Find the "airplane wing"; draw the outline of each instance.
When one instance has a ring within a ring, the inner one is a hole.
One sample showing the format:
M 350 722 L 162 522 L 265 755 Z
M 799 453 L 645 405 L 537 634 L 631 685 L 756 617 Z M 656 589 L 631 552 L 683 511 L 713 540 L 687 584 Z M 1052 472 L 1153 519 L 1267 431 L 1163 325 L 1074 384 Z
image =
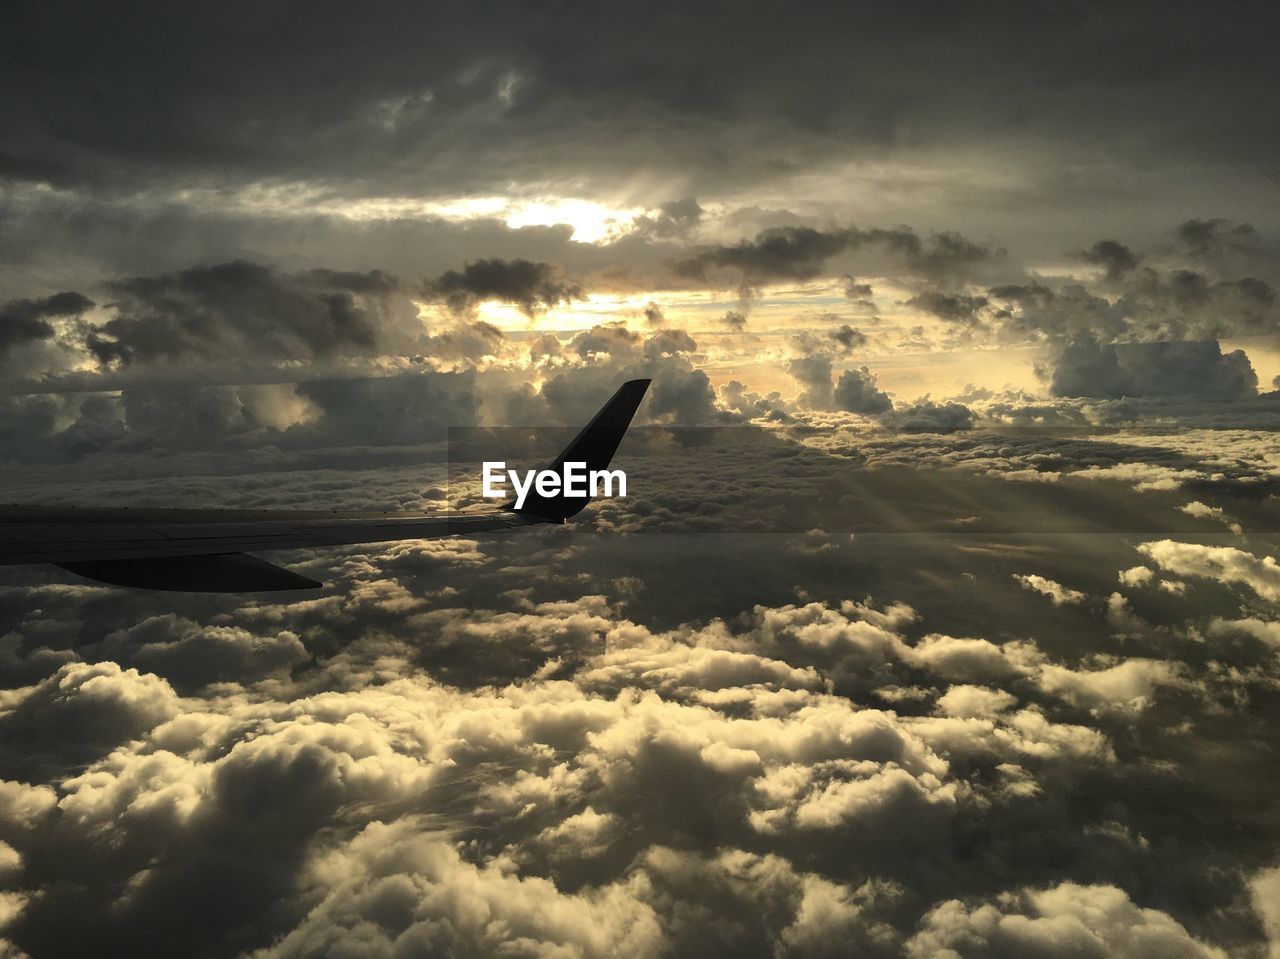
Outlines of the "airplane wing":
M 170 590 L 221 592 L 318 588 L 323 584 L 249 554 L 254 552 L 440 538 L 503 531 L 546 522 L 562 522 L 587 503 L 581 498 L 560 504 L 553 498 L 539 498 L 518 511 L 509 504 L 501 510 L 471 513 L 350 513 L 303 511 L 175 510 L 114 508 L 0 507 L 0 565 L 52 564 L 82 576 L 108 584 Z M 636 379 L 623 385 L 554 463 L 585 461 L 588 470 L 607 467 L 650 382 Z

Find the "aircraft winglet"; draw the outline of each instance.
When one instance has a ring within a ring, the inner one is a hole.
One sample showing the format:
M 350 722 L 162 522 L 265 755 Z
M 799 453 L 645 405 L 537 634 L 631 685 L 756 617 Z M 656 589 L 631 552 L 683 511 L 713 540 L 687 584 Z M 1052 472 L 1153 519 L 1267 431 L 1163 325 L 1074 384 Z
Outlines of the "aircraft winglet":
M 566 462 L 584 463 L 588 472 L 607 469 L 650 385 L 651 379 L 636 379 L 624 383 L 573 440 L 546 469 L 559 473 Z M 506 504 L 504 508 L 535 521 L 562 522 L 575 515 L 590 503 L 591 496 L 571 497 L 560 494 L 544 497 L 531 490 L 522 507 L 516 510 L 513 503 Z

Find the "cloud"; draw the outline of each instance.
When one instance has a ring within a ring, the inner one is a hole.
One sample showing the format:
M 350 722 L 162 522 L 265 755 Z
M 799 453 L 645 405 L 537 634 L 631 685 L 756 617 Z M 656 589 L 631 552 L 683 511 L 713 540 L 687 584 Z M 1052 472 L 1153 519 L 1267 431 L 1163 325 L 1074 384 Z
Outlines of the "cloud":
M 832 399 L 836 408 L 864 415 L 876 415 L 892 410 L 892 402 L 887 393 L 878 387 L 876 375 L 864 366 L 843 371 L 835 386 Z
M 223 681 L 242 680 L 250 681 L 274 673 L 284 672 L 310 659 L 296 633 L 282 631 L 272 636 L 256 635 L 242 628 L 223 626 L 203 626 L 170 614 L 149 618 L 134 627 L 108 634 L 104 641 L 107 648 L 118 650 L 115 655 L 163 677 L 181 690 Z
M 1080 252 L 1078 256 L 1087 263 L 1101 267 L 1107 280 L 1113 282 L 1121 280 L 1138 266 L 1141 258 L 1126 246 L 1118 241 L 1109 239 L 1096 242 L 1086 250 Z
M 997 716 L 1013 707 L 1018 701 L 1016 697 L 1004 691 L 964 684 L 952 685 L 938 700 L 937 709 L 945 715 L 962 718 L 988 718 Z
M 989 302 L 986 297 L 961 294 L 946 294 L 935 291 L 928 291 L 912 297 L 906 301 L 908 305 L 948 322 L 968 326 L 975 326 L 980 322 L 979 315 Z
M 665 939 L 657 914 L 642 898 L 639 884 L 623 882 L 566 896 L 546 879 L 519 876 L 497 862 L 479 866 L 462 858 L 452 843 L 423 834 L 411 819 L 392 824 L 373 823 L 343 846 L 315 857 L 306 870 L 319 899 L 304 921 L 274 945 L 251 953 L 257 959 L 277 959 L 354 951 L 364 954 L 399 952 L 464 954 L 491 954 L 517 946 L 530 954 L 572 954 L 588 957 L 630 956 L 655 957 L 664 953 Z
M 811 355 L 795 357 L 785 362 L 785 370 L 802 385 L 802 390 L 798 398 L 799 405 L 806 408 L 819 410 L 831 408 L 834 401 L 834 392 L 832 384 L 833 362 L 829 354 L 816 353 Z
M 1280 901 L 1280 866 L 1261 870 L 1250 879 L 1249 886 L 1255 912 L 1262 922 L 1272 959 L 1280 952 L 1280 909 L 1277 905 Z
M 178 700 L 169 684 L 153 675 L 122 668 L 114 662 L 91 664 L 75 662 L 64 664 L 48 678 L 12 697 L 8 711 L 0 720 L 7 745 L 3 750 L 6 767 L 37 771 L 44 765 L 73 765 L 95 757 L 156 727 L 178 713 Z
M 469 373 L 423 373 L 381 378 L 321 380 L 299 384 L 296 391 L 321 412 L 319 420 L 293 427 L 290 440 L 307 445 L 324 443 L 350 445 L 383 444 L 414 444 L 440 437 L 446 428 L 479 424 L 479 404 L 474 392 L 474 376 Z
M 680 236 L 697 227 L 703 218 L 704 211 L 695 198 L 687 197 L 682 199 L 668 202 L 660 205 L 656 216 L 642 215 L 635 218 L 632 222 L 632 229 L 642 235 L 651 235 L 660 239 L 668 239 Z
M 1055 362 L 1050 390 L 1054 395 L 1096 397 L 1196 396 L 1223 400 L 1244 398 L 1256 395 L 1257 377 L 1246 354 L 1240 349 L 1224 355 L 1216 341 L 1193 342 L 1134 343 L 1119 345 L 1102 344 L 1095 340 L 1085 338 L 1065 346 Z
M 479 303 L 486 301 L 504 302 L 515 306 L 532 318 L 537 312 L 582 298 L 583 290 L 580 285 L 561 278 L 556 268 L 549 263 L 535 262 L 520 258 L 514 259 L 487 258 L 469 262 L 461 270 L 451 269 L 424 285 L 424 294 L 443 300 L 454 313 L 470 315 Z
M 86 347 L 102 366 L 236 358 L 298 359 L 375 352 L 398 325 L 407 323 L 408 302 L 400 294 L 396 280 L 380 272 L 348 273 L 317 269 L 289 276 L 258 264 L 238 260 L 209 267 L 194 267 L 175 273 L 113 281 L 109 285 L 116 316 L 86 333 Z
M 820 275 L 830 260 L 839 254 L 857 251 L 865 247 L 890 256 L 909 272 L 927 277 L 942 277 L 986 261 L 997 255 L 992 249 L 953 233 L 939 233 L 923 239 L 911 229 L 861 229 L 854 227 L 824 230 L 806 226 L 781 226 L 764 229 L 753 239 L 705 250 L 673 264 L 674 273 L 681 278 L 707 281 L 717 269 L 738 272 L 745 287 L 753 288 L 773 282 L 809 280 Z
M 1227 585 L 1239 584 L 1247 587 L 1262 598 L 1272 602 L 1280 601 L 1280 564 L 1271 556 L 1258 556 L 1235 547 L 1211 546 L 1166 540 L 1141 543 L 1136 549 L 1162 569 L 1179 575 L 1205 578 Z
M 325 559 L 340 587 L 311 601 L 281 604 L 218 598 L 189 615 L 150 616 L 140 594 L 90 589 L 32 597 L 59 624 L 94 603 L 97 621 L 77 655 L 118 659 L 111 666 L 65 665 L 10 699 L 25 702 L 94 669 L 130 693 L 111 696 L 114 731 L 85 751 L 46 747 L 40 776 L 54 787 L 23 786 L 11 826 L 0 816 L 0 840 L 65 884 L 23 901 L 14 940 L 33 955 L 71 943 L 92 925 L 111 949 L 146 941 L 172 951 L 193 936 L 263 956 L 429 943 L 489 951 L 515 941 L 594 952 L 725 948 L 810 954 L 836 933 L 873 955 L 896 955 L 912 937 L 944 933 L 933 921 L 940 902 L 979 903 L 1008 880 L 1008 861 L 1025 862 L 1015 881 L 1037 891 L 1113 870 L 1136 874 L 1162 897 L 1202 874 L 1196 843 L 1212 843 L 1234 862 L 1233 841 L 1171 813 L 1176 796 L 1153 818 L 1117 741 L 1165 728 L 1170 695 L 1197 711 L 1208 673 L 1120 646 L 1117 659 L 1079 657 L 1109 636 L 1101 610 L 1082 607 L 1054 653 L 1054 622 L 1023 603 L 1012 574 L 1027 554 L 992 549 L 979 564 L 948 565 L 958 554 L 934 541 L 912 561 L 882 543 L 883 563 L 870 564 L 864 539 L 815 557 L 838 591 L 851 579 L 879 592 L 885 569 L 926 597 L 926 610 L 853 601 L 730 607 L 725 619 L 691 621 L 670 606 L 718 555 L 716 574 L 747 580 L 764 547 L 746 536 L 732 552 L 689 538 L 678 561 L 646 550 L 646 537 L 570 537 L 558 529 L 525 537 L 348 552 Z M 1004 609 L 1011 641 L 930 628 L 952 612 L 964 619 L 993 606 Z M 998 854 L 986 864 L 957 856 L 951 838 L 978 829 Z M 1042 552 L 1045 574 L 1084 586 L 1095 573 L 1064 571 L 1082 558 Z M 974 593 L 932 590 L 946 568 L 977 571 Z M 1124 549 L 1083 561 L 1113 583 Z M 653 555 L 666 557 L 642 582 L 616 579 Z M 4 760 L 35 783 L 28 732 L 23 751 Z M 1216 903 L 1233 901 L 1228 871 L 1205 887 Z M 50 736 L 85 736 L 40 706 Z M 1215 638 L 1217 655 L 1243 665 L 1246 646 Z M 1172 897 L 1168 915 L 1189 924 L 1204 912 Z M 1152 789 L 1179 790 L 1179 776 L 1149 770 Z M 787 553 L 796 580 L 827 589 L 803 572 L 803 555 Z M 1168 655 L 1202 645 L 1164 636 Z M 26 871 L 12 889 L 36 889 Z M 609 595 L 584 596 L 589 581 Z M 1040 916 L 1020 906 L 1003 914 Z
M 904 433 L 949 433 L 971 428 L 974 424 L 974 413 L 965 405 L 953 402 L 937 403 L 927 398 L 910 406 L 896 409 L 882 418 L 884 424 Z
M 1076 590 L 1070 589 L 1055 581 L 1038 575 L 1015 575 L 1014 579 L 1027 589 L 1047 596 L 1055 606 L 1078 604 L 1086 600 L 1086 594 Z
M 1045 665 L 1041 670 L 1037 681 L 1044 690 L 1082 708 L 1099 712 L 1134 713 L 1146 709 L 1157 691 L 1163 687 L 1175 687 L 1182 684 L 1182 672 L 1178 665 L 1163 661 L 1131 658 L 1119 664 L 1098 670 L 1073 670 L 1057 665 Z
M 1198 219 L 1193 218 L 1185 221 L 1178 226 L 1175 233 L 1177 241 L 1191 254 L 1201 259 L 1212 260 L 1227 254 L 1245 254 L 1252 255 L 1260 253 L 1261 241 L 1257 229 L 1250 223 L 1234 223 L 1222 218 Z
M 1131 587 L 1137 587 L 1145 585 L 1151 582 L 1154 576 L 1153 572 L 1149 567 L 1143 566 L 1135 566 L 1119 572 L 1119 579 L 1122 584 Z
M 666 329 L 652 335 L 645 341 L 644 350 L 646 357 L 653 358 L 667 357 L 693 353 L 698 349 L 697 343 L 686 331 L 679 329 Z
M 868 342 L 868 337 L 860 331 L 847 324 L 842 324 L 829 334 L 840 346 L 845 353 L 865 346 Z
M 1034 955 L 1061 958 L 1104 955 L 1134 959 L 1156 954 L 1194 959 L 1224 959 L 1227 953 L 1193 937 L 1183 926 L 1163 911 L 1137 906 L 1124 891 L 1113 886 L 1066 883 L 1045 889 L 1023 889 L 991 902 L 969 905 L 954 899 L 937 906 L 923 920 L 920 931 L 905 944 L 908 957 L 960 955 L 977 959 Z
M 4 358 L 14 348 L 33 342 L 51 339 L 55 332 L 53 326 L 48 322 L 49 318 L 78 316 L 93 308 L 95 304 L 82 294 L 71 290 L 40 299 L 17 299 L 0 304 L 0 358 Z

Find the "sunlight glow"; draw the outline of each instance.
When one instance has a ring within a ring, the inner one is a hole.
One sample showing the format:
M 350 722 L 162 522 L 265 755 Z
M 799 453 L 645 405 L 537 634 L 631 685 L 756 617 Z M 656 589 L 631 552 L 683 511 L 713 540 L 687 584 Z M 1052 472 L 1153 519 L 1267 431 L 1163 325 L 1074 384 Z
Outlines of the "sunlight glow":
M 507 225 L 513 229 L 529 226 L 549 226 L 565 224 L 573 228 L 572 240 L 593 243 L 619 236 L 628 231 L 632 220 L 644 212 L 643 208 L 613 208 L 594 201 L 572 198 L 547 198 L 533 201 L 518 201 L 512 205 L 505 217 Z

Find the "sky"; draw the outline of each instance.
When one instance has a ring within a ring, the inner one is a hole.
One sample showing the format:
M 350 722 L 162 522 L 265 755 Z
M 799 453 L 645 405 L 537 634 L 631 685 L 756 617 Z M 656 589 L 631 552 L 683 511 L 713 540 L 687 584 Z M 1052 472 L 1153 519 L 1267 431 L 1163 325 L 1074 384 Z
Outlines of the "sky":
M 408 510 L 482 507 L 475 471 L 453 454 L 469 430 L 538 448 L 585 421 L 623 380 L 653 379 L 620 458 L 631 487 L 563 528 L 271 556 L 326 584 L 317 594 L 205 596 L 106 588 L 48 568 L 6 568 L 0 580 L 0 955 L 254 956 L 487 956 L 1280 957 L 1280 562 L 1280 207 L 1274 4 L 462 3 L 17 3 L 0 16 L 0 502 Z

